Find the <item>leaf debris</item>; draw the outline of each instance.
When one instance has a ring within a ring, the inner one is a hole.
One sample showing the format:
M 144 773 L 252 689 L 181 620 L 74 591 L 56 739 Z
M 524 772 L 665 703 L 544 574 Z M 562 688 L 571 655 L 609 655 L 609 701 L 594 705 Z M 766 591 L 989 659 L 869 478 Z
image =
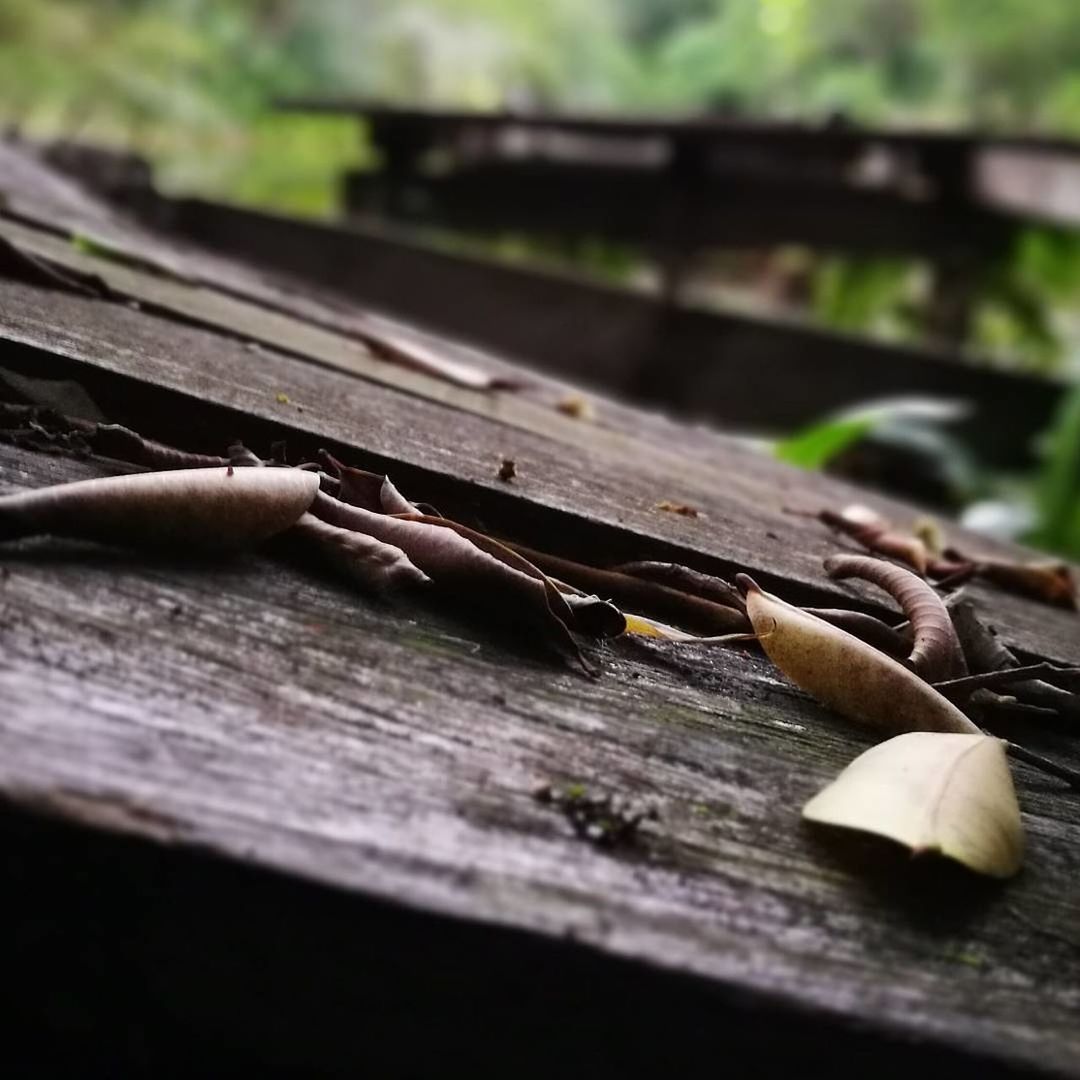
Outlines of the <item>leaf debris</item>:
M 633 847 L 640 841 L 640 828 L 646 821 L 659 821 L 659 808 L 652 802 L 615 793 L 590 793 L 584 785 L 579 783 L 560 786 L 552 783 L 545 783 L 534 789 L 533 796 L 538 802 L 560 809 L 578 837 L 602 848 L 609 849 Z

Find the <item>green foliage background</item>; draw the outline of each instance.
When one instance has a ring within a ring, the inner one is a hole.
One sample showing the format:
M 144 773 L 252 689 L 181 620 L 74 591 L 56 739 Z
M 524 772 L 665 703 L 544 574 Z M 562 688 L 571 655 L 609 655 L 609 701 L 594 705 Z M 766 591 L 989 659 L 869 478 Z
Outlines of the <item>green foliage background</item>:
M 300 94 L 351 95 L 399 102 L 482 108 L 507 104 L 555 108 L 724 111 L 819 121 L 838 112 L 857 122 L 931 126 L 975 125 L 992 130 L 1080 135 L 1080 2 L 1076 0 L 0 0 L 0 121 L 32 136 L 85 138 L 135 150 L 152 159 L 161 186 L 307 214 L 332 212 L 342 169 L 372 159 L 353 121 L 281 114 L 271 108 L 275 97 Z M 1069 233 L 1032 229 L 1004 258 L 981 269 L 969 343 L 980 356 L 1060 374 L 1080 374 L 1080 239 Z M 794 261 L 803 268 L 805 302 L 811 315 L 836 328 L 904 340 L 918 339 L 927 268 L 913 261 L 802 254 Z M 1046 440 L 1047 465 L 1034 497 L 1037 541 L 1080 554 L 1080 389 Z M 624 278 L 636 271 L 637 256 L 585 239 L 572 257 L 609 277 Z M 501 257 L 551 258 L 553 253 L 534 240 L 506 236 L 486 244 Z
M 330 208 L 338 168 L 363 153 L 347 121 L 279 116 L 267 109 L 275 96 L 306 92 L 366 95 L 390 100 L 486 107 L 510 101 L 566 107 L 660 109 L 722 108 L 816 118 L 838 110 L 857 120 L 946 124 L 971 122 L 1006 129 L 1080 131 L 1080 4 L 1069 0 L 530 0 L 3 0 L 0 4 L 0 118 L 37 134 L 90 135 L 144 151 L 160 165 L 165 182 L 299 211 L 320 212 Z

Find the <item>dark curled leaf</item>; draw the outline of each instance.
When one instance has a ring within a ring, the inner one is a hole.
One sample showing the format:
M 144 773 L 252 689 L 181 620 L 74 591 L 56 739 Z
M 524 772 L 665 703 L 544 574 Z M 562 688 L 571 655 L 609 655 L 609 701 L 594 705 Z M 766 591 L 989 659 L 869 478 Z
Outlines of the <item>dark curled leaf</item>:
M 387 476 L 374 473 L 345 465 L 323 449 L 318 455 L 319 461 L 329 474 L 338 480 L 337 498 L 344 502 L 372 511 L 393 514 L 420 513 L 419 509 L 400 494 Z
M 367 590 L 382 594 L 401 588 L 420 586 L 430 584 L 430 579 L 412 563 L 401 549 L 360 532 L 334 526 L 306 512 L 289 531 L 289 535 L 311 549 L 330 566 Z
M 541 582 L 545 588 L 552 611 L 573 629 L 590 636 L 617 636 L 625 631 L 625 619 L 614 605 L 596 596 L 586 596 L 579 589 L 561 586 L 520 553 L 499 541 L 451 520 L 435 516 L 417 514 L 396 516 L 443 526 L 453 530 L 485 552 L 506 565 Z
M 615 605 L 594 595 L 587 595 L 560 589 L 564 599 L 572 612 L 574 623 L 574 629 L 588 636 L 603 638 L 617 637 L 626 631 L 626 620 L 623 614 Z
M 843 609 L 829 608 L 804 608 L 803 610 L 851 634 L 896 659 L 906 659 L 913 645 L 910 634 L 900 632 L 878 619 L 865 613 Z
M 926 573 L 929 554 L 925 543 L 919 538 L 895 532 L 887 520 L 863 507 L 849 507 L 839 513 L 827 509 L 819 512 L 817 518 L 830 528 L 849 536 L 868 550 L 903 562 L 912 567 L 920 574 Z
M 114 424 L 96 424 L 83 435 L 93 453 L 143 466 L 156 470 L 170 470 L 219 467 L 230 464 L 229 458 L 188 452 L 144 437 L 129 428 Z
M 1005 590 L 1037 600 L 1046 604 L 1071 610 L 1077 610 L 1077 597 L 1076 584 L 1070 567 L 1064 562 L 1049 560 L 1028 563 L 1003 559 L 985 558 L 970 558 L 952 548 L 945 555 L 954 561 L 967 562 L 972 566 L 975 575 L 996 585 Z
M 623 609 L 637 612 L 697 634 L 712 635 L 747 632 L 750 625 L 742 610 L 741 596 L 738 606 L 729 606 L 682 591 L 677 587 L 621 571 L 595 568 L 515 544 L 514 550 L 545 572 L 575 587 L 608 597 Z
M 945 602 L 961 643 L 970 670 L 977 674 L 991 674 L 1009 672 L 999 684 L 1025 704 L 1055 711 L 1060 716 L 1080 718 L 1080 693 L 1054 685 L 1042 678 L 1021 678 L 1017 671 L 1020 667 L 1019 660 L 978 617 L 971 601 L 955 595 Z M 962 700 L 969 690 L 945 687 L 941 691 L 955 700 Z
M 993 687 L 1006 687 L 1027 679 L 1041 679 L 1055 686 L 1080 689 L 1080 668 L 1073 667 L 1059 668 L 1046 662 L 977 674 L 943 681 L 934 685 L 943 693 L 964 693 L 979 689 Z
M 364 533 L 401 549 L 415 566 L 428 576 L 439 590 L 495 611 L 502 618 L 532 625 L 562 654 L 577 659 L 586 670 L 590 670 L 568 628 L 574 621 L 573 613 L 552 583 L 533 566 L 531 574 L 500 560 L 462 534 L 462 526 L 454 527 L 440 519 L 425 519 L 422 515 L 390 516 L 351 506 L 320 491 L 310 509 L 318 517 L 334 525 Z
M 928 681 L 935 682 L 968 674 L 961 647 L 947 610 L 942 601 L 930 585 L 910 571 L 891 563 L 865 556 L 843 555 L 828 557 L 825 561 L 826 572 L 834 579 L 858 578 L 876 585 L 890 594 L 898 603 L 911 623 L 914 643 L 907 660 L 912 670 Z
M 611 569 L 616 572 L 654 582 L 709 601 L 744 612 L 745 604 L 742 596 L 733 585 L 721 578 L 672 563 L 652 561 L 638 561 L 622 564 Z
M 973 604 L 959 593 L 948 598 L 945 603 L 965 656 L 969 670 L 976 674 L 1020 666 L 1019 662 L 1013 653 L 1001 643 L 996 634 L 978 618 Z
M 240 442 L 235 442 L 228 447 L 228 461 L 234 468 L 247 467 L 263 467 L 265 463 L 253 452 Z

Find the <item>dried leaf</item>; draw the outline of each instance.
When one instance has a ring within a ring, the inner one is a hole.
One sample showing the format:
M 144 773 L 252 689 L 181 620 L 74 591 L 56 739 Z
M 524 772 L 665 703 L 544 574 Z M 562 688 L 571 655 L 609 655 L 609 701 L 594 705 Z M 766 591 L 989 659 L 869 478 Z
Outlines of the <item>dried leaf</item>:
M 336 497 L 342 501 L 370 511 L 392 514 L 420 513 L 418 508 L 402 496 L 387 476 L 345 465 L 328 452 L 324 450 L 319 452 L 319 462 L 340 482 Z
M 676 514 L 682 516 L 692 518 L 698 518 L 700 515 L 700 511 L 694 507 L 681 503 L 668 500 L 663 500 L 655 504 L 655 508 L 659 510 Z
M 1049 605 L 1073 610 L 1077 609 L 1076 584 L 1069 566 L 1063 562 L 1049 561 L 1026 563 L 992 559 L 983 559 L 975 561 L 975 574 L 1002 588 L 1040 601 Z
M 626 635 L 647 637 L 684 642 L 697 640 L 695 635 L 689 634 L 676 628 L 640 615 L 625 612 L 626 630 Z
M 745 604 L 741 595 L 736 588 L 724 579 L 677 564 L 654 561 L 638 561 L 618 565 L 612 568 L 613 572 L 644 579 L 741 612 L 745 612 Z
M 795 684 L 842 715 L 878 730 L 899 731 L 925 730 L 977 733 L 979 729 L 960 711 L 922 679 L 900 663 L 852 635 L 762 590 L 747 575 L 740 575 L 736 582 L 744 590 L 749 618 L 769 658 Z
M 144 473 L 84 480 L 0 497 L 0 540 L 38 534 L 47 534 L 135 546 L 191 546 L 214 549 L 237 548 L 258 543 L 292 526 L 311 505 L 320 485 L 315 474 L 289 469 L 237 469 L 226 467 Z
M 379 331 L 365 330 L 361 337 L 373 353 L 383 359 L 464 388 L 485 391 L 500 389 L 507 390 L 520 389 L 521 383 L 494 375 L 462 360 L 452 358 L 416 340 L 398 336 L 380 327 Z
M 885 561 L 864 556 L 847 555 L 826 557 L 824 564 L 830 577 L 839 580 L 855 577 L 869 582 L 888 592 L 898 602 L 911 624 L 913 643 L 908 662 L 912 670 L 930 682 L 966 675 L 967 669 L 960 643 L 945 604 L 930 585 L 904 568 Z
M 640 612 L 645 618 L 661 620 L 662 624 L 672 623 L 693 635 L 716 635 L 749 630 L 741 598 L 732 587 L 720 579 L 699 575 L 713 590 L 713 595 L 722 595 L 726 601 L 721 603 L 681 588 L 679 574 L 668 575 L 666 569 L 684 570 L 667 563 L 626 564 L 632 572 L 622 572 L 627 568 L 602 569 L 575 562 L 515 544 L 514 549 L 542 571 L 578 588 L 606 596 L 622 608 Z M 655 576 L 633 572 L 637 567 L 660 568 Z M 735 593 L 736 601 L 731 601 L 729 591 Z
M 578 618 L 549 579 L 524 559 L 488 538 L 449 521 L 416 514 L 392 516 L 351 506 L 321 492 L 316 497 L 311 512 L 334 525 L 364 533 L 401 549 L 415 566 L 431 578 L 437 587 L 513 620 L 532 624 L 559 652 L 578 659 L 587 670 L 591 670 L 570 633 Z M 502 559 L 491 552 L 500 551 Z
M 888 521 L 873 511 L 859 505 L 848 507 L 839 513 L 826 509 L 817 514 L 818 519 L 831 528 L 848 536 L 870 551 L 901 561 L 915 569 L 920 574 L 925 575 L 931 557 L 924 542 L 919 538 L 896 532 Z
M 555 406 L 558 411 L 572 418 L 590 421 L 595 420 L 595 411 L 590 401 L 583 396 L 574 394 L 563 398 Z
M 913 535 L 922 542 L 931 557 L 935 558 L 941 554 L 945 546 L 945 536 L 940 524 L 936 519 L 926 516 L 917 519 L 912 528 Z
M 874 747 L 853 761 L 831 785 L 809 801 L 802 815 L 811 822 L 877 834 L 906 846 L 916 855 L 933 852 L 957 861 L 979 873 L 1004 879 L 1019 871 L 1023 856 L 1023 832 L 1017 800 L 1002 741 L 980 734 L 950 734 L 920 731 L 903 734 Z
M 410 561 L 406 554 L 399 548 L 362 533 L 332 525 L 306 512 L 289 531 L 290 535 L 312 549 L 329 565 L 366 589 L 378 593 L 430 584 L 430 579 Z
M 724 644 L 759 640 L 757 634 L 740 632 L 718 635 L 700 636 L 686 633 L 676 628 L 640 615 L 624 614 L 625 626 L 625 633 L 629 635 L 655 638 L 683 643 L 704 644 Z

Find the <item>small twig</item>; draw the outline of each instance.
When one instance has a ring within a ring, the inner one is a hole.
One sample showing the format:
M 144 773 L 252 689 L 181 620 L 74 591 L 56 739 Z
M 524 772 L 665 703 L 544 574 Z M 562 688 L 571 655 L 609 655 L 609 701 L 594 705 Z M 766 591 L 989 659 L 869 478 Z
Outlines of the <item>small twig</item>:
M 1043 772 L 1065 781 L 1073 790 L 1080 790 L 1080 770 L 1065 766 L 1027 749 L 1020 745 L 1008 740 L 1002 740 L 1005 744 L 1007 752 L 1017 760 L 1022 761 Z
M 508 546 L 545 572 L 580 589 L 606 597 L 624 609 L 638 612 L 653 618 L 674 624 L 695 634 L 713 636 L 749 630 L 749 622 L 740 610 L 683 591 L 662 583 L 616 570 L 596 568 L 532 549 L 516 543 L 509 542 Z
M 1080 686 L 1080 667 L 1060 668 L 1045 662 L 1035 664 L 994 671 L 936 682 L 932 685 L 947 697 L 962 697 L 977 689 L 998 687 L 1033 679 L 1039 679 L 1052 685 L 1068 688 Z

